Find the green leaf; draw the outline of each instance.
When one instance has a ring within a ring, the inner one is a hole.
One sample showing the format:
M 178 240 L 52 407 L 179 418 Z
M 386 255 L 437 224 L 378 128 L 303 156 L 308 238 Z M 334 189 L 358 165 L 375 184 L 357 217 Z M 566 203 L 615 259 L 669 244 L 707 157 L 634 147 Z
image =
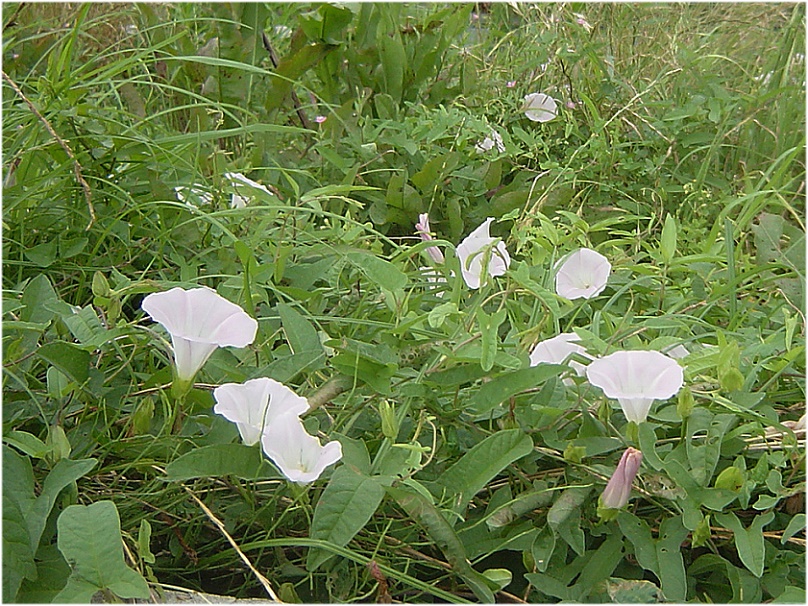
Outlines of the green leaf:
M 334 471 L 331 479 L 319 499 L 315 509 L 310 532 L 311 538 L 329 542 L 340 547 L 345 546 L 367 523 L 379 505 L 384 495 L 384 490 L 378 479 L 359 474 L 349 467 L 343 465 Z M 310 549 L 307 559 L 307 569 L 313 572 L 331 556 L 331 552 L 318 549 Z
M 477 312 L 477 319 L 481 332 L 481 355 L 480 362 L 482 369 L 486 372 L 490 371 L 493 366 L 497 351 L 498 339 L 497 335 L 499 327 L 505 319 L 507 314 L 507 309 L 502 309 L 490 315 L 485 314 L 481 308 Z
M 347 252 L 346 258 L 353 264 L 360 268 L 370 281 L 387 290 L 392 291 L 405 288 L 407 281 L 407 276 L 402 272 L 393 264 L 372 254 L 358 251 Z
M 805 529 L 806 521 L 806 515 L 803 513 L 798 513 L 789 522 L 786 528 L 783 532 L 780 542 L 783 545 L 793 536 L 797 533 Z
M 610 578 L 607 582 L 606 590 L 609 597 L 613 603 L 622 604 L 643 604 L 656 603 L 663 600 L 658 587 L 651 582 L 646 580 L 628 580 L 616 578 Z
M 700 407 L 693 410 L 687 421 L 687 431 L 686 444 L 688 460 L 690 464 L 692 476 L 699 485 L 706 486 L 711 478 L 719 459 L 723 436 L 737 418 L 734 414 L 727 414 L 714 415 L 709 410 Z
M 534 560 L 536 568 L 540 572 L 546 572 L 556 545 L 555 531 L 551 528 L 549 524 L 545 524 L 535 538 L 531 546 L 531 554 Z
M 500 375 L 481 386 L 469 401 L 466 411 L 473 415 L 483 415 L 507 400 L 512 396 L 520 392 L 539 386 L 550 378 L 557 376 L 570 369 L 564 365 L 541 364 L 537 366 L 522 369 Z
M 719 524 L 733 532 L 736 548 L 741 561 L 748 570 L 758 578 L 762 576 L 764 568 L 765 544 L 763 533 L 763 528 L 773 520 L 775 516 L 774 511 L 757 515 L 747 530 L 733 512 L 725 513 L 716 513 L 714 517 Z
M 263 457 L 260 450 L 257 446 L 249 446 L 242 444 L 215 444 L 193 450 L 179 457 L 167 465 L 166 469 L 167 481 L 182 481 L 195 478 L 212 477 L 220 477 L 231 475 L 248 480 L 263 478 L 277 478 L 281 477 Z
M 95 592 L 108 589 L 122 599 L 138 598 L 145 599 L 150 597 L 149 588 L 144 578 L 137 572 L 127 567 L 124 561 L 119 517 L 115 505 L 110 501 L 101 501 L 88 506 L 72 505 L 64 510 L 57 521 L 59 550 L 71 565 L 72 573 L 65 587 L 53 601 L 70 603 L 89 602 Z
M 42 491 L 33 504 L 26 516 L 33 549 L 37 548 L 51 511 L 56 503 L 58 497 L 62 490 L 89 472 L 98 463 L 95 458 L 77 460 L 63 459 L 59 460 L 44 481 Z
M 3 437 L 3 441 L 15 447 L 31 457 L 43 459 L 49 448 L 37 437 L 27 432 L 21 431 L 11 431 Z
M 38 348 L 37 353 L 42 359 L 51 364 L 63 373 L 70 379 L 81 385 L 89 378 L 89 371 L 91 359 L 90 353 L 70 343 L 58 341 L 47 343 Z
M 459 495 L 454 502 L 455 511 L 462 512 L 474 495 L 485 487 L 485 485 L 516 460 L 532 452 L 533 448 L 533 440 L 520 429 L 513 429 L 499 431 L 481 441 L 465 454 L 441 476 L 441 482 L 449 492 Z
M 409 516 L 420 524 L 426 531 L 430 539 L 435 542 L 444 554 L 455 572 L 460 575 L 479 600 L 489 604 L 494 603 L 494 596 L 492 592 L 492 583 L 472 567 L 466 556 L 465 550 L 462 543 L 452 528 L 442 514 L 420 494 L 406 489 L 385 487 L 388 493 L 406 512 Z
M 681 545 L 688 533 L 688 529 L 684 527 L 681 516 L 665 519 L 660 526 L 659 537 L 656 542 L 656 551 L 659 568 L 659 576 L 663 594 L 668 601 L 681 603 L 686 600 L 687 586 L 684 563 L 682 558 Z
M 670 264 L 674 257 L 676 252 L 677 242 L 677 226 L 675 216 L 668 214 L 665 219 L 660 241 L 660 252 L 663 260 L 666 264 Z
M 16 602 L 17 593 L 24 578 L 36 579 L 36 566 L 34 560 L 34 551 L 31 546 L 31 541 L 23 511 L 19 502 L 15 497 L 4 490 L 3 495 L 3 510 L 2 514 L 3 526 L 2 571 L 2 595 L 4 604 Z
M 631 542 L 634 547 L 634 552 L 638 563 L 643 569 L 651 571 L 659 577 L 659 566 L 655 542 L 651 535 L 650 528 L 646 522 L 629 512 L 624 510 L 619 513 L 617 520 L 618 526 L 625 537 Z
M 25 322 L 38 323 L 49 322 L 55 314 L 47 308 L 47 303 L 59 300 L 49 280 L 45 274 L 41 273 L 28 283 L 23 293 L 21 301 L 26 306 L 20 313 L 20 320 Z
M 575 486 L 566 489 L 556 501 L 548 512 L 547 517 L 548 524 L 554 532 L 561 536 L 570 547 L 579 555 L 583 555 L 585 551 L 585 539 L 581 525 L 581 508 L 592 489 L 591 486 Z
M 405 49 L 398 31 L 389 36 L 386 32 L 380 33 L 379 48 L 384 88 L 381 92 L 389 94 L 397 103 L 401 103 L 403 91 L 404 75 L 407 64 L 407 58 Z
M 280 302 L 277 307 L 286 337 L 294 354 L 311 351 L 323 352 L 323 348 L 316 329 L 310 321 L 292 307 L 284 303 Z

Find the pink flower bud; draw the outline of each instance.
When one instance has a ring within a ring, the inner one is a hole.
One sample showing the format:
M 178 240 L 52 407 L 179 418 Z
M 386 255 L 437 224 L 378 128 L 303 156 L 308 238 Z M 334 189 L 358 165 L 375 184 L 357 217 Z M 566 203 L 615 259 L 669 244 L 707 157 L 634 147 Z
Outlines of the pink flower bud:
M 326 116 L 318 115 L 314 119 L 317 124 L 321 124 L 325 122 L 327 118 Z
M 517 83 L 516 82 L 515 80 L 510 80 L 512 81 L 507 81 L 506 86 L 508 88 L 515 88 Z
M 623 454 L 617 467 L 602 494 L 601 501 L 603 507 L 611 509 L 619 509 L 625 506 L 628 502 L 632 487 L 633 481 L 638 471 L 642 461 L 642 452 L 636 449 L 629 447 Z
M 423 241 L 429 241 L 433 240 L 430 230 L 428 214 L 426 213 L 419 214 L 419 222 L 415 224 L 416 233 L 418 233 Z M 435 263 L 444 263 L 444 255 L 437 246 L 429 246 L 426 250 Z

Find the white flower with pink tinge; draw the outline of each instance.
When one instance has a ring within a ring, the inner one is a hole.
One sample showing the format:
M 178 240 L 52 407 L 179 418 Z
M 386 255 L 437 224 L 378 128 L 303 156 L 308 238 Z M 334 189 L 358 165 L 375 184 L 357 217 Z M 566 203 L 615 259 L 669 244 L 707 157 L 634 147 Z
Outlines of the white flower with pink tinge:
M 494 219 L 489 217 L 460 243 L 456 250 L 461 266 L 462 277 L 470 289 L 478 289 L 481 285 L 486 274 L 492 277 L 503 275 L 509 267 L 511 259 L 504 243 L 490 236 L 489 228 Z M 484 268 L 483 264 L 487 256 L 489 260 Z
M 654 400 L 665 400 L 677 394 L 684 382 L 683 368 L 673 359 L 657 351 L 634 351 L 619 351 L 593 361 L 586 367 L 586 375 L 589 382 L 602 390 L 607 397 L 617 399 L 628 421 L 639 424 L 646 420 Z

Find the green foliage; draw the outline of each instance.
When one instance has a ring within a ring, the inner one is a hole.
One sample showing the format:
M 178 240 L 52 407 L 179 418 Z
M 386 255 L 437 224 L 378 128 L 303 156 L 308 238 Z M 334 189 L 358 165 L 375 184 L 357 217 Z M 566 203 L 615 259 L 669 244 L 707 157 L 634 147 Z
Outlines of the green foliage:
M 126 566 L 124 562 L 122 542 L 120 536 L 120 523 L 117 510 L 111 501 L 100 501 L 89 506 L 71 505 L 63 511 L 58 520 L 58 546 L 64 557 L 71 565 L 71 574 L 64 589 L 54 598 L 54 602 L 73 603 L 87 603 L 97 591 L 109 590 L 120 598 L 150 598 L 150 592 L 145 580 L 140 574 Z
M 4 4 L 3 173 L 3 596 L 5 601 L 70 602 L 107 589 L 122 599 L 147 595 L 146 580 L 240 597 L 267 597 L 227 539 L 187 495 L 197 495 L 282 597 L 306 602 L 356 602 L 391 598 L 403 602 L 523 600 L 529 602 L 783 602 L 804 600 L 804 429 L 797 424 L 805 405 L 804 7 L 800 5 L 482 4 L 21 4 Z M 308 398 L 307 432 L 342 444 L 343 460 L 306 489 L 287 482 L 256 446 L 241 445 L 234 425 L 212 412 L 214 386 L 269 376 Z M 139 308 L 145 293 L 206 285 L 255 316 L 260 328 L 250 348 L 220 348 L 209 359 L 180 408 L 170 394 L 172 352 L 169 338 Z M 619 406 L 563 364 L 528 365 L 533 345 L 563 332 L 574 333 L 592 357 L 623 349 L 648 349 L 679 354 L 686 385 L 674 399 L 654 403 L 647 422 L 629 430 Z M 471 291 L 462 279 L 455 246 L 488 216 L 513 259 L 508 271 Z M 593 299 L 568 301 L 554 291 L 557 260 L 585 245 L 607 256 L 613 267 L 606 289 Z M 610 522 L 598 521 L 597 500 L 627 445 L 644 455 L 629 505 Z M 558 118 L 534 124 L 521 112 L 522 98 L 541 91 L 558 100 Z M 427 212 L 435 241 L 421 243 L 413 225 Z M 238 184 L 228 173 L 241 173 L 266 188 Z M 439 246 L 446 260 L 436 265 L 426 247 Z

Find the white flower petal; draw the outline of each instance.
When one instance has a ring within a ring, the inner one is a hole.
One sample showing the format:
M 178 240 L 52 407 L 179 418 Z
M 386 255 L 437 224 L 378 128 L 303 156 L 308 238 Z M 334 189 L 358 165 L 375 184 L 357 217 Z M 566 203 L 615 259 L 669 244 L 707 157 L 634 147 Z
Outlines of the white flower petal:
M 580 376 L 585 376 L 586 366 L 574 360 L 569 359 L 572 354 L 576 353 L 591 359 L 585 348 L 577 344 L 579 337 L 574 333 L 561 333 L 555 337 L 538 342 L 530 353 L 530 365 L 535 366 L 542 363 L 555 364 L 567 364 Z M 574 384 L 573 380 L 566 378 L 563 383 L 570 385 Z
M 571 300 L 579 298 L 584 298 L 588 299 L 598 295 L 605 289 L 611 269 L 611 265 L 607 258 L 595 251 L 587 248 L 582 248 L 572 253 L 563 260 L 556 275 L 556 291 L 559 295 Z
M 639 423 L 645 421 L 653 400 L 664 400 L 676 394 L 683 384 L 683 369 L 676 361 L 657 351 L 619 351 L 594 361 L 587 366 L 586 375 L 590 383 L 603 390 L 604 394 L 619 401 L 627 419 Z
M 257 322 L 240 307 L 224 298 L 211 289 L 202 287 L 188 290 L 177 287 L 165 292 L 153 293 L 144 298 L 141 307 L 153 320 L 164 326 L 171 336 L 174 347 L 178 378 L 185 381 L 192 379 L 217 346 L 245 347 L 253 342 L 257 331 Z
M 525 114 L 531 121 L 542 122 L 546 122 L 555 118 L 558 113 L 557 104 L 555 100 L 547 94 L 541 93 L 533 93 L 525 96 L 523 110 Z
M 335 440 L 322 446 L 317 438 L 308 434 L 297 415 L 285 414 L 275 419 L 265 430 L 261 438 L 262 449 L 288 479 L 299 484 L 305 484 L 315 481 L 322 473 L 326 467 L 339 461 L 342 457 L 341 444 Z
M 491 277 L 503 275 L 506 271 L 510 264 L 510 256 L 503 242 L 499 242 L 490 250 L 490 258 L 487 268 L 483 269 L 483 262 L 486 255 L 486 248 L 495 242 L 495 239 L 490 237 L 489 228 L 494 219 L 489 217 L 460 243 L 457 248 L 457 255 L 460 261 L 462 275 L 469 288 L 476 289 L 480 287 L 485 270 Z
M 214 412 L 237 424 L 241 437 L 245 444 L 252 445 L 258 442 L 265 428 L 269 426 L 275 418 L 285 414 L 301 415 L 308 410 L 308 403 L 306 399 L 298 395 L 281 383 L 266 377 L 262 377 L 246 381 L 242 384 L 228 383 L 217 387 L 213 393 L 217 403 L 214 407 Z

